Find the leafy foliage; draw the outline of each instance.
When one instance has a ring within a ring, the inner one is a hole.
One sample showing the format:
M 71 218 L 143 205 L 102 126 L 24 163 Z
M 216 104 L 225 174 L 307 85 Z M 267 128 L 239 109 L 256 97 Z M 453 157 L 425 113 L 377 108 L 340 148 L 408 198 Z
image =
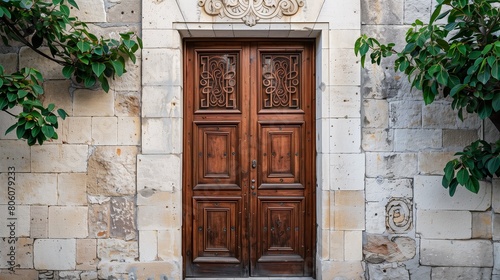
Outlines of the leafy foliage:
M 100 38 L 90 32 L 87 25 L 74 17 L 70 17 L 70 7 L 79 8 L 75 0 L 58 0 L 44 1 L 22 0 L 3 0 L 0 4 L 0 36 L 4 44 L 8 46 L 10 41 L 17 41 L 29 47 L 39 54 L 63 66 L 62 74 L 67 78 L 75 77 L 76 82 L 81 83 L 86 87 L 93 87 L 98 83 L 107 93 L 110 89 L 109 80 L 126 72 L 125 62 L 128 58 L 135 63 L 136 59 L 135 53 L 142 47 L 142 40 L 132 32 L 120 33 L 120 40 Z M 16 116 L 18 120 L 16 124 L 10 127 L 7 133 L 15 129 L 19 138 L 27 139 L 29 145 L 35 144 L 37 139 L 40 145 L 47 139 L 57 139 L 57 135 L 54 130 L 58 124 L 56 114 L 52 113 L 55 107 L 52 103 L 45 108 L 37 98 L 44 92 L 41 86 L 43 80 L 42 75 L 36 70 L 27 68 L 11 75 L 5 75 L 2 68 L 0 75 L 0 109 L 6 111 L 18 105 L 23 106 L 23 112 Z M 32 123 L 26 118 L 34 117 L 34 113 L 38 124 L 32 127 Z M 50 51 L 50 56 L 40 50 L 41 46 L 46 46 Z M 67 114 L 62 110 L 57 110 L 58 116 L 64 118 Z M 38 112 L 45 121 L 39 121 L 40 117 L 33 112 Z
M 425 104 L 431 104 L 439 94 L 452 98 L 451 108 L 458 110 L 458 115 L 463 121 L 463 111 L 477 114 L 482 120 L 500 111 L 500 41 L 498 37 L 500 29 L 500 10 L 497 4 L 500 0 L 436 0 L 437 4 L 427 25 L 417 19 L 405 35 L 406 46 L 400 51 L 396 51 L 394 42 L 386 45 L 363 34 L 355 43 L 355 53 L 360 55 L 363 68 L 368 52 L 372 63 L 380 64 L 382 58 L 397 55 L 394 65 L 395 70 L 403 72 L 407 75 L 412 87 L 422 91 Z M 448 163 L 442 185 L 449 189 L 452 196 L 455 192 L 458 183 L 476 194 L 479 189 L 478 181 L 498 174 L 500 160 L 496 161 L 498 142 L 493 146 L 482 141 L 473 143 L 462 152 L 456 154 L 459 158 Z

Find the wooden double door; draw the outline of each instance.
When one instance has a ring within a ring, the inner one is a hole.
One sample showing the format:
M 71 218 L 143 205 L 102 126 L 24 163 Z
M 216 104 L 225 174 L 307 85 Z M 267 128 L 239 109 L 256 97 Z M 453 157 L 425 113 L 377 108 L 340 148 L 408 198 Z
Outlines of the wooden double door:
M 184 65 L 184 118 L 183 197 L 183 244 L 184 272 L 186 277 L 306 276 L 314 276 L 315 234 L 316 221 L 315 217 L 314 76 L 314 44 L 310 41 L 269 41 L 257 42 L 248 40 L 229 42 L 185 42 Z

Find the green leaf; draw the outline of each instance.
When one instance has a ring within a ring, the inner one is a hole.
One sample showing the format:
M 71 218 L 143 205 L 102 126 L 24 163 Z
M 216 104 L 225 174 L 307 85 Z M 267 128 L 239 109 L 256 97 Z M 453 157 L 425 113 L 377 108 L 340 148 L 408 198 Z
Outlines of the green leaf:
M 497 80 L 500 80 L 500 63 L 498 63 L 498 60 L 496 60 L 491 67 L 491 76 Z
M 458 184 L 457 180 L 453 180 L 450 184 L 449 189 L 449 193 L 450 197 L 453 197 L 456 191 Z
M 444 175 L 447 180 L 447 181 L 451 182 L 452 179 L 454 175 L 454 167 L 455 165 L 453 161 L 449 161 L 451 162 L 448 162 L 444 169 L 445 175 Z
M 468 171 L 465 169 L 463 168 L 459 170 L 457 174 L 457 179 L 459 184 L 465 186 L 465 185 L 468 181 L 470 177 Z
M 18 125 L 19 124 L 15 123 L 6 130 L 5 135 L 6 135 L 15 129 Z
M 46 121 L 52 124 L 56 124 L 57 122 L 57 117 L 53 115 L 48 116 L 46 117 Z
M 16 135 L 18 139 L 22 139 L 23 136 L 25 132 L 25 129 L 23 125 L 19 125 L 18 127 L 17 125 L 16 134 Z
M 62 71 L 63 75 L 66 79 L 70 79 L 72 75 L 75 70 L 75 67 L 70 65 L 63 67 Z
M 47 108 L 48 111 L 50 112 L 54 110 L 55 109 L 55 105 L 52 103 L 50 103 Z
M 38 126 L 34 127 L 31 131 L 31 135 L 32 137 L 36 137 L 41 130 L 42 129 Z
M 70 14 L 70 10 L 68 6 L 64 5 L 60 5 L 60 10 L 65 16 L 69 16 Z
M 495 94 L 492 100 L 492 106 L 494 111 L 496 112 L 500 111 L 500 94 Z
M 77 4 L 74 0 L 67 0 L 69 4 L 78 9 L 79 9 L 79 8 Z
M 77 44 L 78 49 L 82 52 L 86 52 L 90 50 L 90 44 L 87 42 L 83 41 L 79 41 Z
M 46 137 L 50 139 L 54 135 L 55 131 L 53 127 L 48 125 L 46 125 L 42 127 L 42 132 L 45 136 Z
M 100 77 L 104 71 L 106 67 L 103 63 L 93 63 L 92 65 L 92 69 L 94 73 L 97 77 Z
M 440 71 L 438 73 L 436 77 L 437 81 L 441 84 L 446 86 L 448 82 L 449 75 L 447 71 L 442 67 Z
M 479 190 L 480 186 L 478 180 L 474 177 L 470 177 L 470 178 L 466 185 L 465 186 L 468 190 L 472 192 L 477 194 Z
M 442 6 L 442 4 L 441 6 L 440 4 L 436 6 L 434 11 L 431 16 L 429 23 L 430 26 L 436 19 L 440 14 Z
M 121 62 L 117 61 L 111 61 L 112 64 L 115 71 L 118 76 L 122 76 L 124 72 L 124 66 Z
M 27 96 L 28 94 L 28 92 L 24 90 L 19 90 L 17 93 L 18 98 L 21 99 Z
M 60 109 L 58 109 L 57 112 L 60 117 L 64 120 L 66 118 L 67 114 L 65 111 L 66 110 Z
M 468 86 L 465 84 L 459 84 L 455 86 L 451 89 L 450 93 L 450 97 L 451 95 L 452 97 L 462 90 L 466 87 Z
M 12 102 L 16 100 L 17 98 L 17 94 L 11 93 L 7 93 L 7 98 L 9 102 Z
M 491 174 L 495 174 L 496 172 L 500 167 L 500 159 L 499 157 L 495 157 L 491 159 L 487 162 L 487 168 L 490 173 Z

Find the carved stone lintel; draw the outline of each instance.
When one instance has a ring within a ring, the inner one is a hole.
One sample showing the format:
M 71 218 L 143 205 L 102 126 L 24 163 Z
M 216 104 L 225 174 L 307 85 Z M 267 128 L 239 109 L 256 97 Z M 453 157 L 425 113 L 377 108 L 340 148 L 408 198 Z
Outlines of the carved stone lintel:
M 199 6 L 204 8 L 205 12 L 210 15 L 219 15 L 221 18 L 226 17 L 233 19 L 242 19 L 247 26 L 254 26 L 259 19 L 271 19 L 275 17 L 281 18 L 283 16 L 291 16 L 297 13 L 300 7 L 304 6 L 304 0 L 200 0 L 198 3 Z

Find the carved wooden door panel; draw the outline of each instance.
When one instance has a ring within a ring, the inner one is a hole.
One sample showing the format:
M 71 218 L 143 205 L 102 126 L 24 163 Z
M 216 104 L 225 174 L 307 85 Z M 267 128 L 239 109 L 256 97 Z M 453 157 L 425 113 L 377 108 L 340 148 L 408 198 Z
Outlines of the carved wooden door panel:
M 184 133 L 184 186 L 183 253 L 186 277 L 204 276 L 215 277 L 280 276 L 314 276 L 315 214 L 314 79 L 313 44 L 309 41 L 283 42 L 269 41 L 263 42 L 239 41 L 235 42 L 185 42 Z

